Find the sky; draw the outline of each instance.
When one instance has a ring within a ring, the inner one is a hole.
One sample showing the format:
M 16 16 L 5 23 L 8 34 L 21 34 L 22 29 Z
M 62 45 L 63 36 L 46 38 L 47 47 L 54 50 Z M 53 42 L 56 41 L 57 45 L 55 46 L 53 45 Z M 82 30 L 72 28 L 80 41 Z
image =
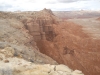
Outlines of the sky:
M 0 11 L 35 11 L 42 10 L 44 8 L 50 9 L 54 11 L 69 11 L 84 10 L 100 10 L 100 0 L 0 0 Z

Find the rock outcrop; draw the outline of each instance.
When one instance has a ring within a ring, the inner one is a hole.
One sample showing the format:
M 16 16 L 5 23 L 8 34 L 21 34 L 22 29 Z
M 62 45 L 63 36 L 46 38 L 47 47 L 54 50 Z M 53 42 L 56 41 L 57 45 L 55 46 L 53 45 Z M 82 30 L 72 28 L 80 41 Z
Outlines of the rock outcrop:
M 4 63 L 0 63 L 0 65 L 5 65 L 9 68 L 8 64 L 13 63 L 15 66 L 13 70 L 13 73 L 16 75 L 33 75 L 31 74 L 38 75 L 84 75 L 100 75 L 100 64 L 99 66 L 100 60 L 100 50 L 99 52 L 100 46 L 99 29 L 100 27 L 99 20 L 97 24 L 97 20 L 93 18 L 91 19 L 88 18 L 87 22 L 86 19 L 77 21 L 79 23 L 75 23 L 70 20 L 66 20 L 66 17 L 64 20 L 60 20 L 53 14 L 51 10 L 47 9 L 44 9 L 40 11 L 30 12 L 17 12 L 11 13 L 10 11 L 10 15 L 8 12 L 4 13 L 5 12 L 0 13 L 0 49 L 2 54 L 0 54 L 0 60 Z M 65 65 L 55 65 L 54 64 L 58 64 L 63 64 Z M 3 74 L 6 70 L 4 68 Z M 83 22 L 85 22 L 81 25 L 79 25 Z M 12 62 L 15 61 L 16 61 L 16 63 Z M 11 17 L 7 17 L 7 15 L 9 16 Z M 94 34 L 93 35 L 93 36 L 90 35 Z M 56 60 L 57 62 L 57 63 L 55 62 Z M 53 64 L 53 65 L 51 65 L 49 64 Z M 88 26 L 90 25 L 91 27 Z M 85 28 L 83 27 L 86 26 Z M 8 51 L 3 51 L 6 50 Z M 8 59 L 3 59 L 6 58 Z M 94 23 L 94 27 L 93 25 Z M 96 27 L 97 25 L 97 29 Z
M 57 65 L 43 64 L 37 64 L 30 62 L 27 61 L 22 58 L 18 57 L 15 57 L 14 54 L 15 53 L 13 48 L 11 47 L 7 47 L 3 49 L 0 49 L 0 75 L 64 75 L 68 74 L 75 75 L 84 75 L 81 71 L 77 70 L 74 71 L 72 70 L 68 67 L 64 65 Z
M 37 63 L 50 63 L 49 59 L 50 61 L 51 59 L 51 64 L 56 64 L 56 62 L 54 61 L 49 57 L 39 52 L 39 50 L 37 46 L 36 47 L 36 43 L 33 36 L 29 34 L 29 30 L 26 30 L 25 26 L 24 25 L 20 20 L 15 17 L 11 16 L 11 13 L 7 12 L 9 13 L 5 13 L 1 12 L 3 13 L 0 12 L 1 15 L 0 16 L 4 16 L 5 17 L 0 17 L 0 49 L 5 49 L 3 48 L 9 47 L 13 48 L 15 53 L 14 55 L 25 59 L 32 62 Z M 15 16 L 14 12 L 13 15 Z
M 24 24 L 27 30 L 28 29 L 30 33 L 33 37 L 34 37 L 35 41 L 40 40 L 53 40 L 54 34 L 55 36 L 52 25 L 57 23 L 57 17 L 55 16 L 54 15 L 51 10 L 47 9 L 44 9 L 40 11 L 34 14 L 35 15 L 30 18 L 26 19 L 25 19 L 22 21 Z

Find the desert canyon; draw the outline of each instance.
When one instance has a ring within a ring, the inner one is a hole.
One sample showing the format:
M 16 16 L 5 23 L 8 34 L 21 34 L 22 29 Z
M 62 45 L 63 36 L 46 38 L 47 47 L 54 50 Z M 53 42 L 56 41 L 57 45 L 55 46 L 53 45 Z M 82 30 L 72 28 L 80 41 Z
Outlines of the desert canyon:
M 8 12 L 0 11 L 0 75 L 100 75 L 100 48 L 100 11 L 52 11 L 49 9 L 44 8 L 43 10 L 37 11 L 24 11 Z

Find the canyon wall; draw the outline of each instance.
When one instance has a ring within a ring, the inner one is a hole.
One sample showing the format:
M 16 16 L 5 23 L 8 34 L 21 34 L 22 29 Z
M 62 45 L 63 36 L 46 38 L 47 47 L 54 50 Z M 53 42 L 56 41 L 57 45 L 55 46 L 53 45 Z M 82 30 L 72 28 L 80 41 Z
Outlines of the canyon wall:
M 90 35 L 89 35 L 83 31 L 83 27 L 82 26 L 77 24 L 70 21 L 64 21 L 59 19 L 55 16 L 52 14 L 50 10 L 45 9 L 43 10 L 36 13 L 35 12 L 35 16 L 32 16 L 30 20 L 30 18 L 23 22 L 26 28 L 27 29 L 28 29 L 30 34 L 35 38 L 36 44 L 39 49 L 40 52 L 47 55 L 55 60 L 60 64 L 64 64 L 67 65 L 73 69 L 78 69 L 82 71 L 86 75 L 94 75 L 94 74 L 98 75 L 100 74 L 99 67 L 99 63 L 100 61 L 99 56 L 100 42 L 98 39 L 92 39 Z M 95 61 L 96 63 L 93 62 Z
M 9 21 L 7 18 L 6 22 L 12 23 L 14 24 L 10 24 L 12 27 L 17 28 L 16 31 L 12 31 L 15 32 L 17 31 L 18 28 L 19 33 L 12 34 L 14 35 L 9 40 L 13 45 L 14 43 L 15 45 L 16 41 L 12 42 L 13 37 L 17 40 L 19 46 L 20 45 L 24 44 L 26 47 L 24 48 L 20 51 L 20 50 L 15 48 L 15 46 L 14 45 L 15 50 L 19 50 L 19 52 L 15 53 L 18 54 L 15 56 L 22 55 L 21 57 L 22 57 L 28 60 L 32 62 L 40 63 L 44 63 L 57 64 L 55 61 L 56 61 L 60 64 L 64 64 L 68 66 L 74 70 L 77 69 L 81 70 L 85 75 L 100 75 L 100 67 L 99 63 L 100 61 L 99 56 L 100 56 L 99 52 L 100 46 L 100 40 L 91 38 L 91 36 L 84 32 L 83 28 L 84 27 L 80 25 L 71 21 L 63 20 L 60 19 L 51 12 L 53 11 L 46 9 L 42 9 L 44 10 L 33 12 L 16 12 L 12 14 L 12 18 L 11 16 Z M 5 41 L 8 41 L 8 38 L 10 35 L 8 31 L 6 36 L 4 33 L 4 35 L 6 40 L 3 39 L 3 43 Z M 21 23 L 22 24 L 15 24 L 14 26 L 15 21 L 12 19 L 13 17 Z M 36 57 L 34 61 L 33 61 L 32 57 Z M 30 47 L 29 52 L 27 48 L 28 47 Z M 7 30 L 6 26 L 7 24 L 5 26 L 5 30 Z M 26 57 L 30 55 L 29 59 Z M 6 18 L 6 16 L 5 16 L 1 18 Z M 9 30 L 9 31 L 14 29 L 13 28 Z M 34 52 L 31 51 L 34 49 Z M 2 40 L 2 36 L 0 39 Z M 49 58 L 50 56 L 52 58 Z M 20 37 L 25 37 L 23 38 Z M 16 47 L 18 48 L 18 46 Z M 26 54 L 27 56 L 25 56 Z M 49 57 L 47 57 L 48 55 Z M 3 23 L 4 25 L 4 22 Z M 25 36 L 22 36 L 23 35 Z M 29 37 L 26 37 L 27 36 Z M 42 53 L 44 54 L 41 54 Z M 52 60 L 53 59 L 55 60 Z
M 99 55 L 100 43 L 99 39 L 95 39 L 91 38 L 91 36 L 84 32 L 83 28 L 84 27 L 80 25 L 70 21 L 65 21 L 57 19 L 59 18 L 54 18 L 57 16 L 55 16 L 49 12 L 47 11 L 49 10 L 45 9 L 41 11 L 42 15 L 38 12 L 38 15 L 40 16 L 36 16 L 36 19 L 31 19 L 31 23 L 29 23 L 30 27 L 29 32 L 30 30 L 31 35 L 33 35 L 33 37 L 36 37 L 36 42 L 38 49 L 39 47 L 40 52 L 49 56 L 58 62 L 58 63 L 67 65 L 73 69 L 77 69 L 82 70 L 85 75 L 94 75 L 94 74 L 98 75 L 100 74 L 99 67 L 99 61 L 100 63 Z M 37 22 L 37 27 L 38 37 L 36 35 L 34 29 Z M 28 28 L 28 24 L 26 24 L 26 28 Z M 47 15 L 49 19 L 47 21 Z M 43 32 L 44 34 L 45 35 L 40 34 Z M 42 16 L 42 17 L 40 20 L 41 15 Z M 96 63 L 93 62 L 95 61 Z M 36 13 L 35 15 L 37 15 Z M 45 18 L 45 22 L 44 20 Z M 39 40 L 38 38 L 39 36 Z M 46 16 L 43 16 L 44 15 Z M 44 36 L 44 39 L 43 37 Z
M 42 63 L 40 64 L 45 63 L 57 64 L 56 61 L 55 61 L 49 57 L 41 53 L 40 53 L 35 41 L 34 37 L 31 35 L 30 34 L 29 30 L 26 29 L 24 24 L 22 23 L 20 19 L 17 18 L 18 16 L 12 13 L 6 12 L 7 13 L 3 12 L 0 12 L 0 17 L 1 15 L 0 20 L 0 49 L 2 49 L 6 47 L 12 47 L 15 51 L 15 55 L 14 53 L 15 57 L 25 58 L 23 59 L 36 63 Z M 50 61 L 51 59 L 51 63 Z
M 55 34 L 54 33 L 52 25 L 56 23 L 57 23 L 56 18 L 51 11 L 52 10 L 44 9 L 42 10 L 41 11 L 36 13 L 37 14 L 33 14 L 36 15 L 31 17 L 32 18 L 28 18 L 21 21 L 24 23 L 24 24 L 27 30 L 29 30 L 30 34 L 34 37 L 35 41 L 42 40 L 52 40 Z M 49 38 L 48 36 L 49 34 Z

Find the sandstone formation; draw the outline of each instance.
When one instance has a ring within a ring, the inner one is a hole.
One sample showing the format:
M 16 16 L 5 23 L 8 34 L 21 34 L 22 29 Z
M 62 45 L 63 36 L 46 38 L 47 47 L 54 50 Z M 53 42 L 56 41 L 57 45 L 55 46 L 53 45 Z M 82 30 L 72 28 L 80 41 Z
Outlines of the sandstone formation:
M 27 19 L 23 19 L 23 21 L 22 21 L 24 24 L 27 30 L 28 29 L 30 33 L 33 37 L 34 37 L 35 41 L 40 40 L 52 40 L 53 36 L 54 38 L 54 34 L 52 25 L 56 23 L 57 23 L 56 18 L 53 14 L 52 11 L 45 8 L 46 9 L 44 9 L 39 12 L 35 13 L 35 16 L 31 16 L 33 17 Z M 49 35 L 49 37 L 45 37 L 48 35 Z M 52 38 L 48 38 L 51 37 L 52 37 Z

